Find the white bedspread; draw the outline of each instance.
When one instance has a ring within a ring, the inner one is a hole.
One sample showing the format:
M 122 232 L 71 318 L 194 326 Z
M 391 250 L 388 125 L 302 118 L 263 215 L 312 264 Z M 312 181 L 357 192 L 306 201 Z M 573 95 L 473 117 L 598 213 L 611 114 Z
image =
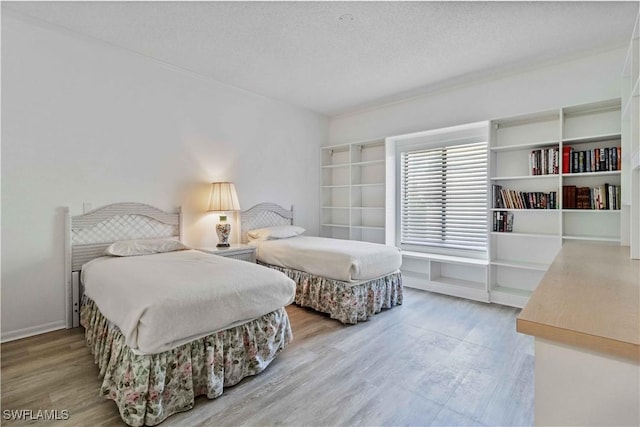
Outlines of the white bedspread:
M 291 238 L 249 242 L 257 247 L 256 253 L 258 260 L 264 263 L 306 272 L 315 275 L 342 281 L 354 281 L 369 280 L 393 273 L 401 267 L 401 254 L 398 248 L 385 245 L 366 242 L 345 240 L 308 236 L 297 236 Z
M 160 254 L 128 257 L 102 257 L 89 262 L 82 268 L 82 281 L 85 287 L 85 294 L 95 302 L 103 315 L 117 326 L 124 335 L 126 344 L 136 352 L 149 354 L 161 352 L 216 331 L 241 324 L 292 303 L 295 293 L 295 283 L 281 273 L 256 264 L 190 250 Z

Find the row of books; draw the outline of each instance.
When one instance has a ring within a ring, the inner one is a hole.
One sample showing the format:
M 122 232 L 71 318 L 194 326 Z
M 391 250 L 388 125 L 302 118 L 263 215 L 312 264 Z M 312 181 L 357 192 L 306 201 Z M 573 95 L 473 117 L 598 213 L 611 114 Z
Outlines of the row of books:
M 514 216 L 513 213 L 505 211 L 493 211 L 493 232 L 513 232 L 513 220 Z
M 581 151 L 573 150 L 573 147 L 563 147 L 563 173 L 570 173 L 596 172 L 605 171 L 614 171 L 621 170 L 621 147 L 607 147 Z
M 500 185 L 494 184 L 492 187 L 493 207 L 499 209 L 503 208 L 510 209 L 557 209 L 558 204 L 557 197 L 557 192 L 525 192 L 506 189 Z
M 571 185 L 567 186 L 563 186 L 563 208 L 568 209 L 620 210 L 621 205 L 621 189 L 620 185 L 603 184 L 595 187 L 579 187 Z
M 554 147 L 556 148 L 540 149 L 531 151 L 529 158 L 529 167 L 530 175 L 540 175 L 559 174 L 559 147 Z

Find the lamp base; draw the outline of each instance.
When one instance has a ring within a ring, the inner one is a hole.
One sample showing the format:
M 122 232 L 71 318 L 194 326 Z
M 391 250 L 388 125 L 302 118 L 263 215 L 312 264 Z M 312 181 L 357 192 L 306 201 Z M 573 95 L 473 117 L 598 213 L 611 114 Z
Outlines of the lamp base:
M 226 247 L 230 247 L 229 240 L 228 242 L 231 229 L 231 225 L 227 223 L 220 223 L 216 225 L 216 230 L 218 237 L 218 242 L 217 247 L 225 248 Z

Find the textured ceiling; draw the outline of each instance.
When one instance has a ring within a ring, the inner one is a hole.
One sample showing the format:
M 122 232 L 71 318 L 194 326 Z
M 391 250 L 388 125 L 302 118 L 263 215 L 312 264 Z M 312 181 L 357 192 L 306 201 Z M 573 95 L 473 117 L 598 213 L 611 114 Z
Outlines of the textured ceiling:
M 638 10 L 638 2 L 2 2 L 3 11 L 9 9 L 165 62 L 227 84 L 331 116 L 430 91 L 444 86 L 494 74 L 533 67 L 623 45 L 628 42 Z

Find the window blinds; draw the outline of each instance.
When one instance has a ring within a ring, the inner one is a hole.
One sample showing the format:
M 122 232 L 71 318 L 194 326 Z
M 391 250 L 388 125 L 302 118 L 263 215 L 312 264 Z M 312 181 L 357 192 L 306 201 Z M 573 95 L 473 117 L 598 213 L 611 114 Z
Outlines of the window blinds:
M 401 208 L 400 217 L 401 244 L 481 251 L 487 251 L 487 142 L 472 143 L 404 152 L 401 153 Z

